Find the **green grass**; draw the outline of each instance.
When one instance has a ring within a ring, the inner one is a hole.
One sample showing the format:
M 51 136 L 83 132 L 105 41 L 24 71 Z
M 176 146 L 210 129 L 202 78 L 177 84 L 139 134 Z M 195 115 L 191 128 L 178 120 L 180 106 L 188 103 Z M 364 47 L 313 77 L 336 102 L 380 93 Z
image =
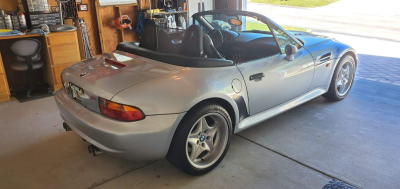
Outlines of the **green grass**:
M 252 22 L 246 22 L 246 31 L 253 30 L 268 31 L 270 31 L 267 25 L 262 23 Z
M 249 30 L 254 30 L 269 31 L 269 29 L 266 25 L 262 23 L 252 22 L 247 22 L 246 24 L 246 28 L 247 32 Z M 290 26 L 282 26 L 285 30 L 289 30 L 302 31 L 307 31 L 307 29 L 303 28 L 294 27 Z
M 304 28 L 295 27 L 291 26 L 280 26 L 282 27 L 286 30 L 302 31 L 306 31 L 305 32 L 308 30 Z
M 280 5 L 284 5 L 302 7 L 311 7 L 311 8 L 315 7 L 319 7 L 324 6 L 338 1 L 340 0 L 281 0 L 283 1 L 277 0 L 251 0 L 251 2 L 260 3 L 273 4 Z

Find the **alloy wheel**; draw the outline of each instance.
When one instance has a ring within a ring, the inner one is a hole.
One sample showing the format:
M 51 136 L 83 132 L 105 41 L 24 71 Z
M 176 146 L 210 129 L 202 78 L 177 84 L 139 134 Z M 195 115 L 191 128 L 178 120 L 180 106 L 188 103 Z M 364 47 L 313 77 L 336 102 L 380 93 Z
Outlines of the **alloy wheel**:
M 336 81 L 336 91 L 339 97 L 340 96 L 345 96 L 351 87 L 352 84 L 354 79 L 354 62 L 352 61 L 346 61 L 342 66 L 337 76 Z
M 186 143 L 186 155 L 188 159 L 192 166 L 199 169 L 203 169 L 208 167 L 212 165 L 220 158 L 224 151 L 229 137 L 229 131 L 227 122 L 223 116 L 218 113 L 210 113 L 203 116 L 199 119 L 196 122 L 192 127 L 187 138 Z

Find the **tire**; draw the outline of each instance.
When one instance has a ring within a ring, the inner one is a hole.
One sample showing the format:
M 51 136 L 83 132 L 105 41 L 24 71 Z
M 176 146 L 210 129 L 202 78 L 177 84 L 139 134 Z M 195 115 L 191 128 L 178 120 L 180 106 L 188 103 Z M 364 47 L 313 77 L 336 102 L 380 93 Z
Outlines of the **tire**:
M 325 98 L 332 101 L 340 101 L 344 99 L 349 93 L 354 81 L 355 74 L 356 68 L 356 64 L 354 59 L 351 55 L 347 55 L 343 57 L 342 57 L 339 62 L 332 77 L 330 85 L 328 91 L 322 96 Z M 348 71 L 349 72 L 345 71 L 345 67 L 347 67 Z M 343 75 L 347 75 L 349 77 L 344 77 Z
M 229 148 L 232 132 L 232 121 L 227 111 L 221 106 L 215 103 L 207 102 L 196 106 L 186 114 L 180 123 L 175 133 L 166 159 L 173 165 L 184 172 L 191 175 L 201 175 L 209 172 L 215 168 L 223 159 Z

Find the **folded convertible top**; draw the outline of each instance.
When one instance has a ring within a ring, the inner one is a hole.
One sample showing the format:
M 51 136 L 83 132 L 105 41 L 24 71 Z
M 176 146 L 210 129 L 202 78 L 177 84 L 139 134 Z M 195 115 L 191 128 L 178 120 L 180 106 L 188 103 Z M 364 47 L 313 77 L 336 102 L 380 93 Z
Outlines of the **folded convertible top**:
M 147 58 L 170 64 L 179 66 L 188 67 L 208 68 L 215 67 L 221 67 L 232 66 L 234 65 L 232 61 L 228 60 L 217 59 L 209 58 L 189 57 L 180 55 L 172 54 L 167 54 L 154 51 L 139 47 L 133 42 L 122 42 L 117 46 L 117 50 L 133 54 Z

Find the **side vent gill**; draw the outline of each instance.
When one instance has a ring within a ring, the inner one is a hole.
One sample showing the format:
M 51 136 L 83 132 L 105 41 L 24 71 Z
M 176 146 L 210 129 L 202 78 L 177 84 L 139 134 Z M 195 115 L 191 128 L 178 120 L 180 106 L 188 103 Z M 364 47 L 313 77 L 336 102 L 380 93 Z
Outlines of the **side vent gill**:
M 328 52 L 326 53 L 325 53 L 316 57 L 315 60 L 316 65 L 322 64 L 323 63 L 332 59 L 333 55 L 333 53 L 332 52 Z

